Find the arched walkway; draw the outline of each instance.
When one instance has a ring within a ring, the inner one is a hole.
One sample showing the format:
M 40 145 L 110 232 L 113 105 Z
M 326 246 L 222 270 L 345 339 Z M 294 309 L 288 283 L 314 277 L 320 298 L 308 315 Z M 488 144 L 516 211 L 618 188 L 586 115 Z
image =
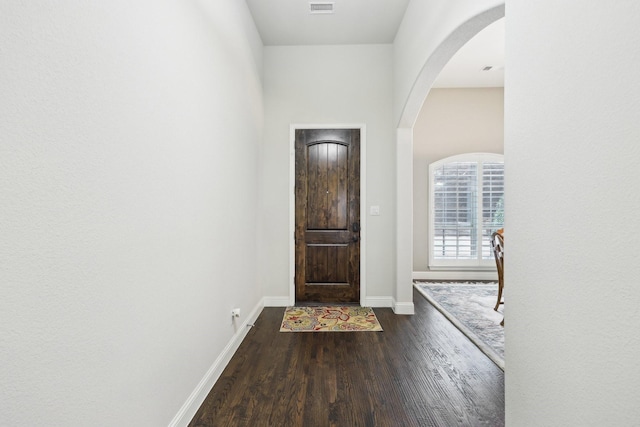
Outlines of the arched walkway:
M 490 24 L 505 16 L 505 8 L 503 3 L 472 17 L 461 24 L 450 33 L 426 60 L 413 85 L 403 109 L 398 125 L 396 139 L 397 194 L 396 235 L 396 250 L 397 282 L 395 311 L 399 314 L 413 314 L 412 280 L 413 264 L 413 127 L 424 101 L 437 77 L 443 68 L 458 50 L 479 32 Z

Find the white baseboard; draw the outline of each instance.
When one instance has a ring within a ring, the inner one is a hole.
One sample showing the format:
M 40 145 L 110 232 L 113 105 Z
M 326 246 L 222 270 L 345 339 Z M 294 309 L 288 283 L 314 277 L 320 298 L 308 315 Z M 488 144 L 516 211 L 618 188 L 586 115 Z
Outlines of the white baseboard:
M 250 329 L 247 325 L 254 323 L 264 307 L 264 300 L 261 300 L 240 325 L 236 333 L 231 339 L 222 352 L 213 363 L 202 379 L 170 423 L 168 427 L 180 427 L 188 425 L 229 362 Z
M 458 280 L 463 281 L 486 280 L 498 281 L 497 271 L 414 271 L 412 276 L 414 280 Z
M 290 298 L 287 296 L 283 296 L 279 297 L 264 297 L 263 299 L 264 303 L 264 307 L 287 307 L 291 305 L 290 302 Z
M 393 304 L 393 310 L 395 314 L 400 315 L 414 315 L 415 313 L 414 303 L 412 302 L 396 302 L 394 299 Z
M 376 296 L 372 297 L 366 297 L 361 302 L 362 306 L 378 308 L 392 308 L 396 314 L 414 314 L 414 308 L 413 303 L 397 303 L 392 296 Z M 264 297 L 264 307 L 283 307 L 290 306 L 289 297 Z
M 393 297 L 383 297 L 367 297 L 360 303 L 364 306 L 369 307 L 393 307 Z M 291 305 L 288 296 L 283 296 L 281 297 L 264 297 L 264 307 L 286 307 Z
M 388 308 L 393 307 L 393 297 L 367 297 L 360 303 L 365 307 L 371 307 Z

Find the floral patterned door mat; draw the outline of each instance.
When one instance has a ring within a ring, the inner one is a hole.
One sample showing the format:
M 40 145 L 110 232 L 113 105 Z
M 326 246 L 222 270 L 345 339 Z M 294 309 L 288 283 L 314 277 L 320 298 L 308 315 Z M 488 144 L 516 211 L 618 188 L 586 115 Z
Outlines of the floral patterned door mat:
M 311 306 L 307 307 L 287 307 L 285 310 L 280 332 L 339 332 L 362 331 L 383 331 L 372 309 L 368 307 L 344 306 L 332 306 L 318 307 Z

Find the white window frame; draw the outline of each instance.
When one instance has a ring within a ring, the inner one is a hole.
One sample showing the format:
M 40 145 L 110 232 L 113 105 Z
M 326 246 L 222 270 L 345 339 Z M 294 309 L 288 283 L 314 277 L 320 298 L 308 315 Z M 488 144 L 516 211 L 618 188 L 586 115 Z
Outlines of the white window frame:
M 429 232 L 428 239 L 429 261 L 429 268 L 432 270 L 490 270 L 495 269 L 495 261 L 493 258 L 487 259 L 482 259 L 482 224 L 478 224 L 476 236 L 479 248 L 478 254 L 476 259 L 436 259 L 434 239 L 435 233 L 435 180 L 433 179 L 435 171 L 444 164 L 456 162 L 476 162 L 478 165 L 477 175 L 478 174 L 476 195 L 480 195 L 480 201 L 477 205 L 478 212 L 476 218 L 481 220 L 482 216 L 482 204 L 481 199 L 483 190 L 482 184 L 483 163 L 504 163 L 504 156 L 500 154 L 488 153 L 468 153 L 466 154 L 456 155 L 439 160 L 429 165 L 429 193 L 428 226 Z

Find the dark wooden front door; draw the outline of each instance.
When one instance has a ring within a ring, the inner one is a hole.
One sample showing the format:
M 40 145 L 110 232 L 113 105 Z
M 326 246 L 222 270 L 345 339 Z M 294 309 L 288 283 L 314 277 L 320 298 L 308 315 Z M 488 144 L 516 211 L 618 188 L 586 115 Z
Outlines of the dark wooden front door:
M 360 129 L 304 129 L 295 131 L 295 277 L 296 301 L 332 303 L 358 303 L 360 295 Z

